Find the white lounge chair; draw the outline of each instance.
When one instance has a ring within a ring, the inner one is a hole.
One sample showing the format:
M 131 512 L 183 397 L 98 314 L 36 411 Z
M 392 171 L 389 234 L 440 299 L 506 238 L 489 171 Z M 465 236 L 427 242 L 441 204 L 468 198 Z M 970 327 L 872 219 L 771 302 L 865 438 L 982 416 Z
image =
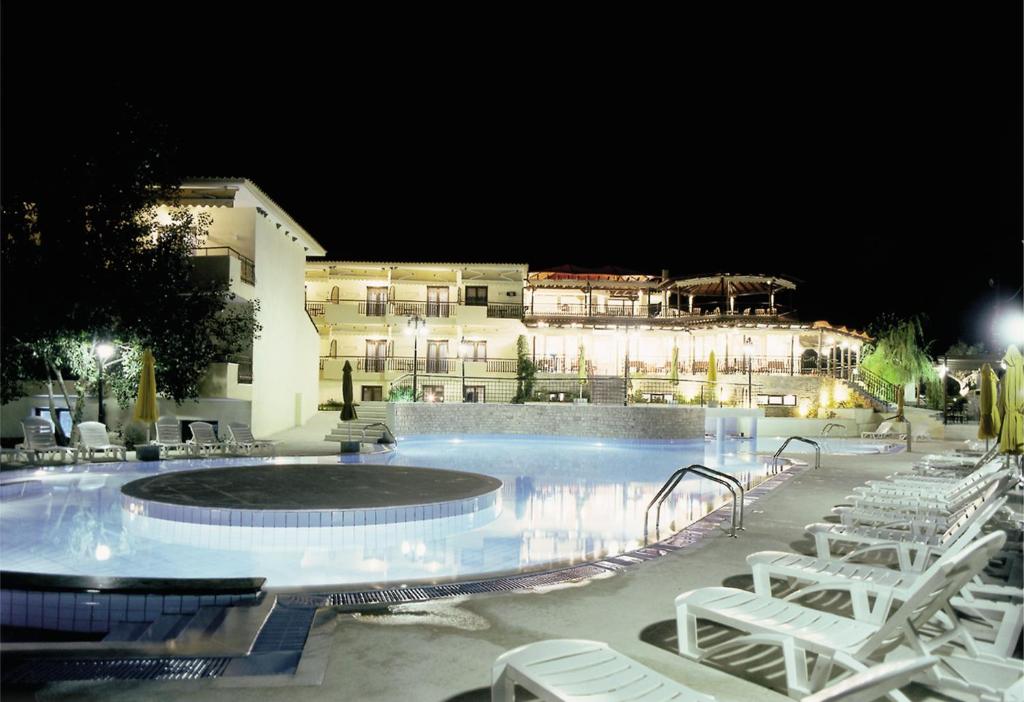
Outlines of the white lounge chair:
M 857 672 L 868 669 L 870 662 L 905 644 L 917 655 L 930 655 L 942 645 L 957 642 L 964 646 L 966 660 L 997 666 L 997 661 L 980 656 L 969 633 L 949 606 L 949 600 L 977 575 L 1005 541 L 1004 532 L 994 532 L 969 545 L 957 554 L 931 569 L 911 587 L 906 600 L 886 613 L 853 619 L 803 606 L 789 600 L 782 600 L 728 587 L 710 587 L 686 592 L 676 598 L 678 638 L 680 654 L 700 661 L 731 649 L 755 645 L 778 646 L 782 649 L 789 693 L 807 695 L 824 688 L 835 665 Z M 989 687 L 985 680 L 953 677 L 933 669 L 928 683 L 1000 698 L 1003 691 Z M 704 649 L 698 644 L 698 620 L 711 621 L 746 633 L 732 640 Z M 927 639 L 919 635 L 925 626 L 936 627 L 933 617 L 942 611 L 943 633 Z M 863 590 L 858 583 L 833 584 L 832 589 L 855 593 Z M 889 692 L 890 698 L 906 702 L 907 698 L 899 692 Z M 808 653 L 816 654 L 812 669 L 808 668 Z
M 193 437 L 187 442 L 193 451 L 198 455 L 207 455 L 211 452 L 215 452 L 223 455 L 226 451 L 228 447 L 226 443 L 220 441 L 217 437 L 213 429 L 212 425 L 206 422 L 190 422 L 189 427 Z
M 695 691 L 650 669 L 631 658 L 612 649 L 606 643 L 583 640 L 545 640 L 519 647 L 502 654 L 496 661 L 492 670 L 491 702 L 514 702 L 516 684 L 547 702 L 604 702 L 653 700 L 682 702 L 693 700 L 712 702 L 715 698 Z M 868 702 L 908 684 L 936 665 L 940 659 L 932 655 L 919 658 L 880 664 L 849 677 L 813 695 L 803 698 L 802 702 Z
M 900 433 L 893 430 L 893 420 L 882 421 L 874 432 L 862 432 L 861 437 L 867 439 L 889 439 L 906 440 L 906 433 Z
M 961 549 L 980 534 L 984 526 L 1002 507 L 1006 500 L 1005 496 L 992 495 L 977 507 L 966 510 L 942 532 L 930 527 L 927 523 L 908 523 L 907 528 L 900 529 L 885 527 L 852 527 L 836 524 L 820 523 L 808 525 L 806 529 L 815 541 L 816 550 L 818 558 L 829 559 L 833 556 L 833 546 L 843 545 L 865 551 L 870 547 L 879 550 L 893 551 L 898 560 L 899 568 L 905 571 L 920 571 L 926 569 L 932 558 L 943 553 L 950 548 Z
M 834 584 L 858 583 L 850 592 L 852 605 L 856 619 L 884 618 L 894 602 L 908 599 L 919 581 L 927 577 L 945 561 L 954 557 L 957 551 L 951 548 L 942 555 L 925 572 L 901 571 L 886 567 L 851 562 L 851 555 L 841 559 L 823 559 L 800 554 L 775 551 L 763 551 L 748 555 L 747 560 L 753 575 L 755 591 L 758 595 L 772 596 L 771 578 L 809 583 L 799 594 L 809 594 L 817 590 L 830 590 Z M 986 640 L 976 640 L 979 651 L 1006 658 L 1011 657 L 1024 625 L 1024 610 L 1020 588 L 969 583 L 950 603 L 957 610 L 983 622 Z M 874 596 L 874 607 L 869 606 L 868 595 Z M 786 599 L 795 599 L 801 595 L 794 593 Z
M 62 463 L 65 456 L 70 457 L 73 463 L 77 461 L 78 453 L 76 449 L 71 447 L 63 447 L 56 444 L 53 423 L 48 419 L 41 417 L 30 417 L 21 421 L 24 439 L 23 443 L 17 444 L 15 448 L 23 452 L 27 460 L 33 462 L 39 458 L 45 459 L 50 456 L 56 456 Z
M 276 442 L 264 440 L 257 440 L 254 438 L 250 428 L 247 424 L 240 422 L 229 422 L 227 426 L 228 438 L 228 442 L 233 449 L 246 454 L 251 455 L 257 452 L 265 451 L 271 455 L 276 454 Z
M 697 692 L 656 672 L 600 642 L 568 639 L 540 641 L 513 649 L 499 656 L 492 669 L 491 702 L 514 702 L 516 684 L 547 702 L 575 702 L 585 700 L 612 702 L 620 700 L 698 702 L 714 702 L 715 697 Z
M 159 447 L 161 455 L 167 459 L 174 450 L 187 456 L 191 452 L 189 444 L 182 440 L 180 423 L 175 415 L 165 415 L 159 417 L 156 423 L 156 439 L 150 443 Z
M 112 443 L 109 438 L 106 426 L 99 422 L 88 421 L 77 424 L 79 436 L 79 448 L 85 459 L 92 461 L 100 454 L 105 457 L 112 455 L 115 459 L 126 460 L 126 447 Z
M 846 498 L 857 508 L 877 508 L 916 512 L 920 516 L 935 515 L 944 517 L 955 514 L 965 509 L 979 498 L 983 498 L 993 494 L 1003 494 L 1017 482 L 1010 469 L 996 472 L 968 483 L 949 486 L 944 491 L 926 490 L 919 486 L 912 489 L 898 490 L 879 490 L 851 495 Z

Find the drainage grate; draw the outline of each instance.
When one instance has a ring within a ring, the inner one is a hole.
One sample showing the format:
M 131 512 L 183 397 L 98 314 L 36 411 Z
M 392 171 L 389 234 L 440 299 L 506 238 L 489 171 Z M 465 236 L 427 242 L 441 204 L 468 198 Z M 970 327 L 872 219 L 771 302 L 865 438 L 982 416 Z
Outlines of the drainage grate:
M 29 685 L 72 680 L 185 680 L 220 677 L 230 661 L 230 657 L 203 657 L 171 658 L 80 659 L 53 659 L 35 658 L 5 661 L 2 680 L 5 685 Z
M 296 608 L 275 606 L 271 614 L 265 622 L 251 648 L 250 654 L 286 652 L 303 650 L 316 610 L 312 608 Z

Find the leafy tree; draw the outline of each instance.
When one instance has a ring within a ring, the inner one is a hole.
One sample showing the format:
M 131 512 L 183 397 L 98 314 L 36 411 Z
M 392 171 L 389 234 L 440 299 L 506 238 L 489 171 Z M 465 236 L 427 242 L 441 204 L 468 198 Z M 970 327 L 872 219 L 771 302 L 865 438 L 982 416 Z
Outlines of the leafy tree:
M 521 404 L 533 397 L 533 391 L 537 369 L 536 364 L 531 360 L 528 343 L 525 335 L 519 335 L 517 342 L 517 390 L 511 402 Z
M 30 383 L 46 379 L 51 395 L 58 390 L 68 401 L 72 393 L 66 379 L 75 378 L 79 397 L 91 390 L 99 368 L 93 350 L 98 339 L 115 344 L 120 351 L 104 367 L 105 380 L 122 406 L 128 405 L 136 393 L 141 349 L 150 347 L 155 355 L 158 391 L 178 402 L 195 396 L 209 364 L 246 351 L 259 330 L 258 305 L 233 304 L 227 281 L 197 278 L 191 254 L 205 238 L 209 217 L 172 205 L 181 179 L 174 168 L 173 147 L 159 123 L 127 106 L 118 121 L 85 127 L 75 124 L 55 135 L 47 149 L 14 151 L 0 199 L 0 313 L 5 321 L 0 332 L 0 401 L 8 402 L 30 392 Z M 172 206 L 158 217 L 157 208 L 164 203 Z M 82 408 L 66 403 L 80 419 Z
M 887 315 L 871 328 L 875 340 L 861 362 L 862 367 L 899 387 L 897 417 L 900 421 L 904 421 L 904 387 L 909 384 L 917 384 L 921 381 L 934 382 L 938 379 L 933 362 L 928 353 L 928 344 L 923 341 L 923 331 L 920 318 L 900 319 Z

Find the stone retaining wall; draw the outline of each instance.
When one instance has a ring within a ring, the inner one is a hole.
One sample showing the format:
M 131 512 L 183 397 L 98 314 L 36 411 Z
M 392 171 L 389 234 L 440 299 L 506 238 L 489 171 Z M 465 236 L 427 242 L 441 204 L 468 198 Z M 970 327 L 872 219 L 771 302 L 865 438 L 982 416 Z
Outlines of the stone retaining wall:
M 635 439 L 681 439 L 704 438 L 704 409 L 699 407 L 654 405 L 629 407 L 609 405 L 546 404 L 390 403 L 388 407 L 388 421 L 395 434 L 510 434 Z

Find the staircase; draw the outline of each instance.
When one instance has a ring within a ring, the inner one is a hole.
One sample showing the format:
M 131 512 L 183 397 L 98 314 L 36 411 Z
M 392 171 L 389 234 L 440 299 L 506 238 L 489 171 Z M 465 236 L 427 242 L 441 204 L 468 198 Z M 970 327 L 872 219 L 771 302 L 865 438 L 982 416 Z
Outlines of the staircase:
M 591 391 L 591 403 L 598 404 L 623 405 L 625 397 L 625 380 L 617 376 L 590 376 L 589 380 Z
M 902 392 L 902 388 L 863 368 L 858 369 L 853 381 L 847 383 L 851 390 L 874 407 L 876 411 L 885 412 L 894 410 L 898 403 L 899 393 Z
M 339 422 L 323 440 L 338 443 L 349 440 L 349 432 L 351 427 L 351 441 L 362 441 L 363 429 L 372 424 L 388 421 L 387 403 L 382 401 L 363 401 L 356 405 L 357 419 L 347 422 Z M 366 441 L 374 442 L 383 437 L 383 427 L 377 426 L 366 431 Z

